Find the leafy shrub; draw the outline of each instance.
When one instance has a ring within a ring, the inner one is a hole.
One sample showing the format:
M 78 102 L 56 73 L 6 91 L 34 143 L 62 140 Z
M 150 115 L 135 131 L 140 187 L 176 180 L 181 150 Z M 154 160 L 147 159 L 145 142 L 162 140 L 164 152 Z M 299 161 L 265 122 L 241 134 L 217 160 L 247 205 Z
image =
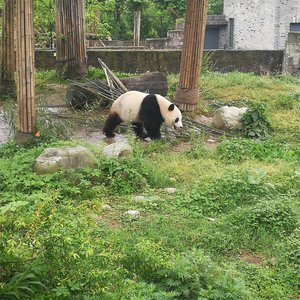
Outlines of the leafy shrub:
M 297 227 L 288 238 L 287 240 L 286 247 L 285 252 L 286 250 L 286 255 L 288 259 L 289 262 L 293 264 L 298 271 L 300 271 L 300 227 Z M 300 276 L 300 272 L 298 272 L 299 277 Z
M 27 272 L 19 273 L 15 274 L 6 284 L 1 285 L 1 282 L 0 285 L 0 293 L 1 299 L 5 300 L 6 299 L 25 299 L 29 297 L 29 296 L 33 296 L 37 291 L 38 290 L 45 287 L 36 277 L 33 273 L 26 271 Z
M 158 290 L 166 292 L 172 292 L 178 296 L 174 299 L 186 299 L 190 300 L 202 299 L 213 300 L 222 299 L 226 300 L 247 299 L 250 294 L 243 281 L 234 269 L 228 266 L 224 266 L 220 267 L 201 251 L 197 250 L 193 250 L 187 253 L 183 253 L 168 257 L 166 254 L 161 254 L 160 246 L 149 241 L 143 241 L 128 250 L 127 256 L 125 256 L 125 266 L 131 270 L 136 274 L 144 281 L 150 284 L 155 284 Z
M 176 204 L 181 207 L 189 209 L 192 213 L 216 215 L 216 214 L 230 211 L 238 205 L 255 201 L 257 199 L 266 195 L 271 195 L 275 192 L 273 187 L 266 182 L 266 175 L 262 170 L 258 170 L 254 172 L 233 173 L 219 178 L 212 178 L 210 177 L 202 178 L 202 181 L 197 184 L 187 192 L 178 196 Z
M 205 137 L 194 134 L 192 134 L 190 138 L 190 148 L 186 153 L 188 157 L 194 159 L 198 159 L 202 157 L 207 157 L 208 155 L 208 151 L 204 146 L 204 138 Z
M 245 230 L 254 234 L 261 230 L 281 236 L 287 236 L 294 230 L 297 225 L 297 217 L 289 203 L 285 201 L 282 198 L 277 200 L 269 200 L 259 201 L 256 205 L 242 210 L 234 216 L 232 224 L 234 224 L 240 228 L 241 230 Z
M 201 251 L 197 250 L 193 250 L 190 252 L 175 256 L 171 262 L 165 276 L 166 278 L 165 283 L 168 290 L 175 291 L 179 294 L 179 299 L 184 299 L 191 300 L 196 299 L 219 300 L 225 299 L 227 300 L 250 299 L 250 291 L 246 286 L 242 278 L 238 272 L 229 266 L 224 265 L 220 267 Z
M 261 299 L 284 300 L 289 300 L 291 299 L 290 295 L 291 291 L 288 286 L 285 285 L 276 275 L 272 269 L 263 265 L 259 265 L 246 263 L 241 264 L 239 269 L 243 271 L 248 282 L 252 283 L 254 299 L 263 300 Z
M 272 161 L 276 159 L 297 159 L 298 155 L 298 148 L 294 146 L 280 144 L 275 142 L 271 140 L 267 140 L 263 141 L 259 140 L 239 139 L 237 138 L 223 141 L 217 146 L 216 151 L 217 155 L 224 161 L 233 163 L 237 163 L 243 161 L 252 159 L 256 159 L 260 161 Z
M 300 98 L 299 94 L 296 93 L 292 95 L 280 95 L 276 98 L 275 103 L 275 108 L 277 109 L 281 109 L 292 110 L 295 106 L 296 103 L 299 102 Z
M 0 158 L 10 158 L 15 154 L 23 149 L 23 148 L 18 145 L 15 141 L 11 140 L 9 140 L 9 141 L 1 145 L 0 146 Z
M 254 101 L 248 109 L 245 114 L 244 113 L 241 120 L 242 124 L 242 128 L 241 131 L 246 137 L 263 139 L 270 135 L 272 129 L 265 111 L 265 107 L 260 103 L 255 103 Z

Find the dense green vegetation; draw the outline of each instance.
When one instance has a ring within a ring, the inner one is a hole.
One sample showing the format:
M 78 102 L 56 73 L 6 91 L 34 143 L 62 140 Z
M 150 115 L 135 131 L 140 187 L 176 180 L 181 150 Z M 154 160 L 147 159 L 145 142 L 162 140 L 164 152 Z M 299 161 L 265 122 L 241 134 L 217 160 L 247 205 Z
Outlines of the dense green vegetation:
M 141 33 L 141 39 L 155 37 L 166 37 L 167 31 L 175 28 L 176 21 L 184 18 L 186 10 L 186 0 L 107 0 L 103 1 L 95 0 L 86 0 L 86 32 L 93 33 L 104 39 L 110 38 L 114 39 L 127 40 L 133 38 L 133 20 L 134 10 L 139 6 L 142 12 Z M 33 0 L 34 8 L 34 23 L 36 35 L 36 43 L 49 47 L 54 45 L 55 35 L 55 0 Z M 209 14 L 222 14 L 223 8 L 223 0 L 209 0 Z M 2 8 L 2 1 L 0 1 L 0 15 Z
M 167 137 L 162 140 L 145 143 L 131 141 L 134 152 L 132 157 L 120 160 L 103 158 L 101 154 L 103 143 L 88 147 L 97 155 L 97 168 L 93 170 L 61 171 L 52 175 L 37 176 L 31 168 L 35 159 L 47 146 L 76 145 L 77 141 L 60 141 L 53 138 L 27 147 L 19 147 L 12 141 L 0 146 L 0 299 L 7 299 L 106 299 L 195 299 L 228 300 L 232 299 L 271 300 L 297 299 L 299 295 L 300 269 L 300 142 L 300 83 L 299 78 L 282 76 L 266 77 L 238 73 L 222 74 L 206 72 L 201 76 L 202 96 L 203 102 L 198 109 L 209 116 L 215 108 L 224 104 L 249 105 L 264 105 L 263 117 L 268 119 L 273 130 L 265 139 L 222 138 L 215 147 L 207 146 L 204 137 L 192 135 L 189 140 L 173 140 Z M 140 210 L 140 218 L 129 217 L 125 212 L 131 209 Z M 178 78 L 174 76 L 170 78 L 170 96 Z M 167 187 L 177 187 L 177 193 L 169 194 L 163 190 Z M 135 195 L 145 195 L 146 201 L 135 201 Z M 38 73 L 36 83 L 40 84 L 45 74 Z

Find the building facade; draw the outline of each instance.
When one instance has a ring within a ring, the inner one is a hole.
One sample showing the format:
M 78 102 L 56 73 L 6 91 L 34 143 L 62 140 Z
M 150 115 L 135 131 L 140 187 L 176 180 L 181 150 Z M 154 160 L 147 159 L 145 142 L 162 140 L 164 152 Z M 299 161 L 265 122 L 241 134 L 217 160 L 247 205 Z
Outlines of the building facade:
M 226 42 L 224 46 L 228 48 L 246 50 L 280 50 L 285 48 L 285 44 L 287 40 L 289 32 L 300 31 L 300 0 L 224 0 L 224 14 L 228 22 Z

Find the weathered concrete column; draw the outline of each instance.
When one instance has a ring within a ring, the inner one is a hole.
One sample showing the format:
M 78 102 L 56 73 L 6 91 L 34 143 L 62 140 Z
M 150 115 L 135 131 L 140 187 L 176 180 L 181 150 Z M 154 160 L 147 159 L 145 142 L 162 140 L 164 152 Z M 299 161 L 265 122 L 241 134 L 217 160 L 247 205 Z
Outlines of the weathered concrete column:
M 191 111 L 195 110 L 199 96 L 199 78 L 202 60 L 206 24 L 206 20 L 208 7 L 208 0 L 188 0 L 187 5 L 187 9 L 185 22 L 184 37 L 180 69 L 180 77 L 175 96 L 175 102 L 182 111 Z
M 65 78 L 74 79 L 79 79 L 87 75 L 88 68 L 87 67 L 86 41 L 85 36 L 85 19 L 84 14 L 85 4 L 85 0 L 56 0 L 56 10 L 57 8 L 56 17 L 56 47 L 57 51 L 56 55 L 57 65 L 57 72 Z
M 34 85 L 34 40 L 33 17 L 33 0 L 16 0 L 16 21 L 17 26 L 16 30 L 17 34 L 16 59 L 17 89 L 18 114 L 17 127 L 17 141 L 21 143 L 33 137 L 35 132 L 35 123 L 36 119 L 35 110 L 35 102 L 34 98 L 35 94 Z
M 283 68 L 283 72 L 284 74 L 293 75 L 299 76 L 300 74 L 300 50 L 299 52 L 300 46 L 300 32 L 289 32 L 288 37 L 285 48 L 284 55 Z
M 1 86 L 0 91 L 1 95 L 7 95 L 15 90 L 15 83 L 14 79 L 15 65 L 14 40 L 14 36 L 15 4 L 15 0 L 3 0 L 2 3 L 3 8 L 2 23 L 2 44 L 1 67 Z

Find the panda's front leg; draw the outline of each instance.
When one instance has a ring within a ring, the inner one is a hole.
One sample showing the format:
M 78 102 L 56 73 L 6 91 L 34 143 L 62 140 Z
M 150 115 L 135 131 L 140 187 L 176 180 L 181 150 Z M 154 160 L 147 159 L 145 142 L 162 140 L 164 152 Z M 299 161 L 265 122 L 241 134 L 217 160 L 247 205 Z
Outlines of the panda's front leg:
M 152 139 L 160 139 L 161 137 L 160 128 L 161 124 L 157 123 L 147 122 L 146 121 L 144 125 L 147 132 L 147 136 Z

